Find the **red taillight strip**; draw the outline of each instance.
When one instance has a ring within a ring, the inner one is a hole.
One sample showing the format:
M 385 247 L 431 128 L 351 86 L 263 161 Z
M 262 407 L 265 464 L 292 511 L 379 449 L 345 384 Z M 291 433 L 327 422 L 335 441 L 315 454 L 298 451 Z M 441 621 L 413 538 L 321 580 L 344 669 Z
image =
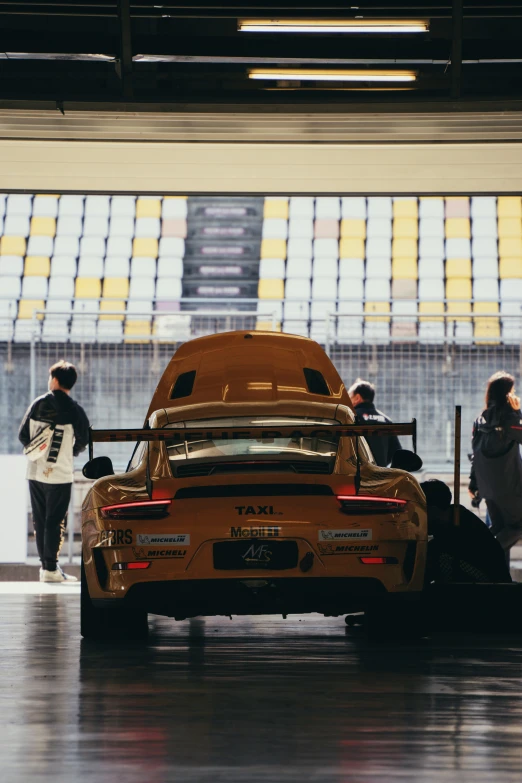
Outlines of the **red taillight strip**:
M 336 497 L 338 501 L 353 501 L 357 502 L 361 501 L 365 502 L 386 503 L 394 504 L 400 506 L 404 506 L 408 501 L 400 498 L 357 495 L 337 495 Z
M 170 498 L 165 500 L 143 501 L 138 501 L 127 503 L 122 503 L 113 505 L 109 505 L 101 508 L 102 512 L 110 511 L 120 509 L 125 509 L 133 507 L 145 507 L 162 506 L 166 507 L 170 505 L 172 501 Z
M 151 565 L 151 561 L 130 561 L 132 562 L 116 563 L 112 565 L 112 570 L 136 570 L 147 569 Z
M 397 558 L 393 557 L 360 557 L 359 559 L 362 564 L 373 565 L 393 564 L 397 564 L 398 562 Z

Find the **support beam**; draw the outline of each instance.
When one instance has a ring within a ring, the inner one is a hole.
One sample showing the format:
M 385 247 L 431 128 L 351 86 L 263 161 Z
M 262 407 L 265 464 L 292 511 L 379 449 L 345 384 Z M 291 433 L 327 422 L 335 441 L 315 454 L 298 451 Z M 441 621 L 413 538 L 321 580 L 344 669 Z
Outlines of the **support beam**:
M 463 0 L 453 0 L 452 7 L 452 38 L 451 61 L 451 98 L 461 98 L 462 63 L 462 45 L 463 23 Z
M 130 0 L 118 0 L 118 13 L 120 32 L 120 54 L 118 72 L 122 85 L 122 93 L 124 97 L 129 99 L 133 97 L 133 85 L 132 80 L 133 70 L 131 29 Z

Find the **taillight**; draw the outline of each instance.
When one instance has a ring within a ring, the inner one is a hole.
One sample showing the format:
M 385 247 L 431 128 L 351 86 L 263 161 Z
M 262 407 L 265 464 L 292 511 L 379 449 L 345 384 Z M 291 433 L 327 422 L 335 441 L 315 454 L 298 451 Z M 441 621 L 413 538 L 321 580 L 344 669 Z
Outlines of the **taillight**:
M 362 564 L 371 565 L 397 564 L 398 564 L 398 559 L 394 557 L 360 557 L 359 559 Z
M 141 570 L 149 568 L 151 564 L 151 561 L 132 561 L 130 562 L 116 563 L 112 565 L 112 570 Z
M 337 498 L 340 504 L 342 512 L 355 515 L 374 514 L 397 513 L 403 510 L 407 502 L 406 500 L 397 498 L 357 495 L 338 495 Z
M 159 519 L 168 515 L 169 507 L 171 503 L 171 498 L 164 500 L 138 501 L 106 506 L 101 508 L 101 514 L 103 518 L 115 520 L 126 519 Z

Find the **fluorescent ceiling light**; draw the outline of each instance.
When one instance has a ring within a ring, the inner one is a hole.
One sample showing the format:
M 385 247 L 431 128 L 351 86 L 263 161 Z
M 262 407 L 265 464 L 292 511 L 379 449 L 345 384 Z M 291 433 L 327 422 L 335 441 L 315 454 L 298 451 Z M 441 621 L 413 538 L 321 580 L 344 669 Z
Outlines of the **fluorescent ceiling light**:
M 426 33 L 429 29 L 429 20 L 383 19 L 310 19 L 238 19 L 238 31 L 243 32 L 272 33 L 304 33 L 313 34 L 336 33 L 356 34 L 397 33 Z
M 315 69 L 286 69 L 264 68 L 255 68 L 248 71 L 249 78 L 259 80 L 294 81 L 316 81 L 339 82 L 414 82 L 418 76 L 415 71 L 373 70 L 337 70 Z

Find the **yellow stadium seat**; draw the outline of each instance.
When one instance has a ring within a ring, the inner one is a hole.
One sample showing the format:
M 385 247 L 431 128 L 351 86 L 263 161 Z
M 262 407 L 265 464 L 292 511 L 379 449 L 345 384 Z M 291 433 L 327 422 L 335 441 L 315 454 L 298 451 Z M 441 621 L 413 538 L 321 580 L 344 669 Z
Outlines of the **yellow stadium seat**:
M 264 218 L 279 218 L 288 219 L 288 199 L 278 199 L 266 198 L 264 204 Z
M 365 304 L 365 311 L 366 315 L 365 320 L 369 322 L 374 322 L 379 321 L 390 322 L 390 317 L 381 314 L 390 312 L 390 302 L 366 302 Z M 371 313 L 377 315 L 368 315 Z
M 150 341 L 148 337 L 151 333 L 151 321 L 135 320 L 127 320 L 125 324 L 124 333 L 124 341 L 131 343 L 147 343 Z
M 125 310 L 125 302 L 123 301 L 105 300 L 100 303 L 100 320 L 116 320 L 123 321 L 124 319 L 123 311 Z M 113 311 L 122 311 L 122 314 L 120 315 Z
M 133 246 L 132 253 L 134 257 L 148 257 L 157 258 L 159 244 L 157 239 L 151 238 L 138 237 L 133 239 Z
M 444 320 L 442 316 L 438 316 L 434 314 L 444 314 L 444 302 L 436 302 L 428 301 L 426 302 L 419 302 L 419 313 L 432 314 L 431 316 L 426 315 L 418 317 L 420 321 L 429 321 L 427 322 L 439 321 L 439 322 Z
M 417 259 L 418 249 L 417 239 L 401 238 L 398 239 L 394 238 L 392 242 L 392 258 L 410 258 Z
M 458 314 L 463 317 L 456 317 L 455 320 L 462 321 L 468 321 L 471 319 L 461 314 L 471 312 L 471 304 L 470 300 L 472 295 L 472 290 L 471 279 L 467 278 L 453 278 L 446 281 L 446 300 L 463 300 L 461 301 L 447 302 L 447 314 Z
M 499 238 L 499 257 L 522 257 L 522 237 L 517 238 Z
M 452 258 L 446 259 L 446 266 L 445 270 L 446 274 L 446 278 L 471 278 L 471 259 Z
M 20 300 L 19 305 L 18 315 L 18 319 L 32 319 L 35 310 L 45 310 L 45 302 L 42 300 Z M 44 317 L 42 313 L 38 313 L 37 317 L 40 321 Z
M 412 198 L 413 199 L 398 200 L 394 200 L 393 205 L 393 218 L 410 218 L 417 219 L 418 211 L 418 207 L 417 200 Z
M 138 198 L 136 202 L 136 217 L 146 217 L 159 218 L 161 215 L 161 201 L 158 199 L 148 199 Z
M 127 298 L 129 293 L 129 283 L 128 278 L 105 278 L 103 284 L 103 291 L 102 296 L 107 299 L 110 298 L 118 299 Z
M 522 201 L 520 196 L 499 196 L 497 202 L 497 212 L 498 218 L 510 217 L 513 218 L 522 218 Z
M 24 271 L 24 276 L 42 276 L 49 277 L 50 273 L 50 260 L 48 257 L 40 256 L 27 256 L 25 260 Z
M 274 326 L 273 321 L 260 320 L 256 320 L 256 330 L 261 331 L 274 331 L 281 332 L 281 323 L 276 321 Z M 275 330 L 274 328 L 275 325 Z
M 260 255 L 261 259 L 266 258 L 275 258 L 286 259 L 286 240 L 282 239 L 263 239 L 261 243 L 261 253 Z
M 88 298 L 92 298 L 96 299 L 101 297 L 101 280 L 97 278 L 77 277 L 75 284 L 75 297 L 81 299 Z
M 341 258 L 365 258 L 365 243 L 363 238 L 345 238 L 340 239 L 339 248 L 339 254 Z
M 279 279 L 259 279 L 258 296 L 261 299 L 284 299 L 284 281 Z
M 522 222 L 521 218 L 506 218 L 498 218 L 498 234 L 500 238 L 520 238 L 522 235 Z
M 366 221 L 363 219 L 342 219 L 341 222 L 340 232 L 342 238 L 355 238 L 364 240 L 366 237 Z
M 499 264 L 499 276 L 501 279 L 508 278 L 522 278 L 522 257 L 508 257 L 510 258 L 501 257 Z
M 471 238 L 470 220 L 468 218 L 458 217 L 447 218 L 445 222 L 445 234 L 446 238 Z
M 12 236 L 2 236 L 0 239 L 0 255 L 10 255 L 25 256 L 26 248 L 26 241 L 24 237 Z
M 395 257 L 392 262 L 392 279 L 403 279 L 416 280 L 418 277 L 418 269 L 417 260 L 414 258 Z
M 491 338 L 500 338 L 500 323 L 498 318 L 490 317 L 474 318 L 474 338 L 490 338 L 486 341 L 491 344 L 495 340 Z M 497 302 L 475 302 L 473 306 L 473 313 L 479 313 L 493 315 L 499 312 L 499 307 Z
M 56 233 L 56 219 L 49 217 L 34 217 L 31 219 L 30 230 L 30 236 L 36 236 L 34 235 L 54 237 Z
M 397 239 L 405 238 L 417 240 L 418 236 L 418 221 L 416 217 L 402 217 L 398 218 L 395 218 L 393 222 L 393 237 Z

